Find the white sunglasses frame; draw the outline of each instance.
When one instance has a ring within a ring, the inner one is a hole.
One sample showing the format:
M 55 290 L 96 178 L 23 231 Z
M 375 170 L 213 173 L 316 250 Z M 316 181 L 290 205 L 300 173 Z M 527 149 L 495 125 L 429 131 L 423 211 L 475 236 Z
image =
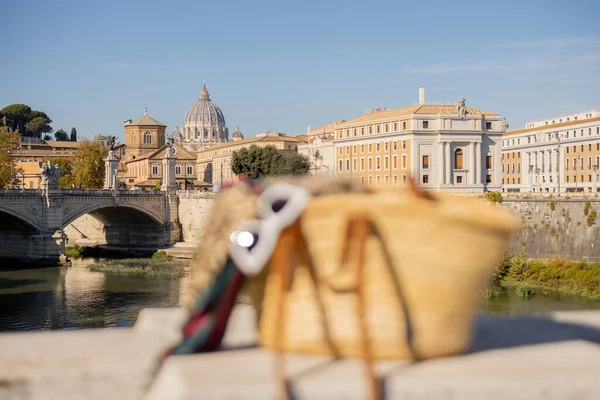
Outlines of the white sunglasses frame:
M 270 259 L 277 244 L 278 238 L 282 231 L 297 221 L 311 197 L 309 191 L 300 187 L 285 183 L 280 183 L 269 187 L 260 195 L 258 201 L 259 219 L 250 220 L 243 224 L 230 235 L 230 256 L 239 270 L 246 276 L 255 276 L 260 274 Z M 261 242 L 260 247 L 254 247 L 251 251 L 247 250 L 250 245 L 241 244 L 239 235 L 244 232 L 257 233 Z M 287 200 L 282 209 L 277 212 L 273 210 L 272 206 L 278 200 Z

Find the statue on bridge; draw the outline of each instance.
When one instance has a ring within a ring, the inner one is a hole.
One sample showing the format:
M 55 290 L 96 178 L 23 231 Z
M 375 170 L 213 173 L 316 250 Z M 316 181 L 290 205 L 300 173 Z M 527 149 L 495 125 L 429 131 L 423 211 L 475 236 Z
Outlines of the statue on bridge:
M 167 137 L 166 144 L 167 147 L 166 152 L 167 155 L 171 155 L 172 156 L 176 154 L 176 150 L 174 147 L 174 139 L 172 135 Z
M 60 171 L 61 169 L 59 164 L 51 165 L 50 161 L 45 162 L 40 165 L 41 171 L 41 188 L 44 190 L 59 190 L 59 185 Z
M 116 141 L 116 137 L 111 135 L 107 141 L 107 145 L 108 145 L 110 151 L 113 151 Z

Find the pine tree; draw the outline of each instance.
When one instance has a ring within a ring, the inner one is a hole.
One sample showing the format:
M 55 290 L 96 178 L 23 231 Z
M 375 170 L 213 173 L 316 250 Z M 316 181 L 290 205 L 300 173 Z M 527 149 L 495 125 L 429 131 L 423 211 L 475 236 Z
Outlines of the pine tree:
M 77 142 L 77 132 L 75 127 L 74 126 L 71 130 L 70 137 L 70 141 L 75 142 Z

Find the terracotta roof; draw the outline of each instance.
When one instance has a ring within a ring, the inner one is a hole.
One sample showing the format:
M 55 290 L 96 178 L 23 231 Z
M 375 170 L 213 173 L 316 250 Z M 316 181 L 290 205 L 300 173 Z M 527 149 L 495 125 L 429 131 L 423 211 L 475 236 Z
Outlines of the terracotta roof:
M 563 127 L 568 126 L 576 125 L 588 122 L 593 122 L 600 121 L 600 117 L 593 117 L 595 118 L 590 118 L 559 123 L 539 126 L 540 127 L 527 128 L 509 131 L 506 132 L 503 136 L 511 135 L 530 132 L 540 131 L 548 129 L 554 129 Z
M 149 116 L 145 113 L 143 116 L 139 118 L 127 125 L 128 126 L 134 125 L 137 126 L 162 126 L 166 127 L 167 126 Z
M 166 144 L 154 151 L 145 153 L 142 155 L 126 162 L 126 164 L 133 162 L 137 162 L 141 160 L 150 159 L 156 159 L 160 155 L 159 159 L 163 158 L 167 146 Z M 183 147 L 177 143 L 174 143 L 174 147 L 177 149 L 177 153 L 175 156 L 176 159 L 181 160 L 186 160 L 184 159 L 192 160 L 196 160 L 196 156 L 188 151 Z
M 358 117 L 339 124 L 339 127 L 353 126 L 360 122 L 366 122 L 383 119 L 415 115 L 432 114 L 453 114 L 456 110 L 456 105 L 438 105 L 426 104 L 424 105 L 416 105 L 388 110 L 369 112 Z M 490 112 L 475 108 L 467 107 L 468 114 L 499 116 L 499 114 Z
M 46 144 L 54 148 L 77 148 L 81 145 L 80 144 L 79 142 L 63 141 L 53 141 L 49 140 L 45 142 L 47 143 Z
M 198 153 L 203 153 L 208 151 L 220 149 L 225 148 L 232 146 L 236 146 L 264 141 L 284 141 L 297 142 L 300 140 L 296 137 L 284 136 L 276 136 L 267 136 L 257 137 L 240 140 L 233 142 L 225 143 L 215 146 L 210 147 L 202 150 Z

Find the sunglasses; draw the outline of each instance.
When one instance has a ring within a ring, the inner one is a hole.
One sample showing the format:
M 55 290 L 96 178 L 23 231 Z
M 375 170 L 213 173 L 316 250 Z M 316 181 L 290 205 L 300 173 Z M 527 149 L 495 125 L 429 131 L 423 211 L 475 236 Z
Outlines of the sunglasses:
M 230 236 L 230 255 L 239 270 L 246 276 L 256 276 L 262 271 L 270 259 L 276 247 L 281 232 L 298 220 L 311 196 L 307 190 L 296 186 L 284 183 L 280 183 L 269 187 L 262 192 L 258 199 L 259 219 L 251 220 L 238 227 Z

